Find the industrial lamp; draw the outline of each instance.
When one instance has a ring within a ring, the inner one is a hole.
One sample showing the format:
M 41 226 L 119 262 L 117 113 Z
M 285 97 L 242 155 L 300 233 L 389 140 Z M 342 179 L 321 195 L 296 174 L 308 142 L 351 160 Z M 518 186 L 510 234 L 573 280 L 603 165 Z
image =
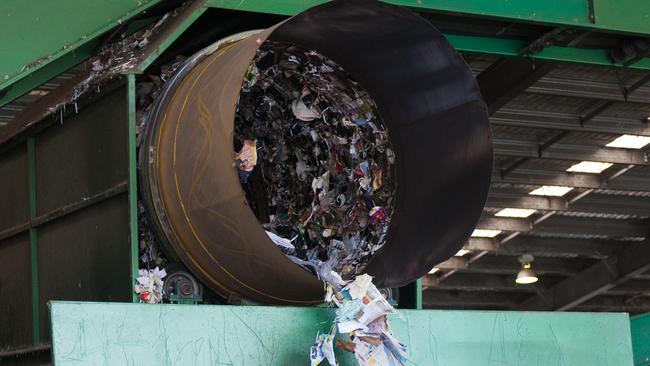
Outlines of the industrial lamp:
M 532 269 L 532 262 L 534 261 L 534 257 L 529 254 L 525 254 L 517 258 L 522 265 L 522 269 L 518 272 L 517 277 L 515 281 L 518 284 L 531 284 L 537 282 L 538 278 L 536 274 Z

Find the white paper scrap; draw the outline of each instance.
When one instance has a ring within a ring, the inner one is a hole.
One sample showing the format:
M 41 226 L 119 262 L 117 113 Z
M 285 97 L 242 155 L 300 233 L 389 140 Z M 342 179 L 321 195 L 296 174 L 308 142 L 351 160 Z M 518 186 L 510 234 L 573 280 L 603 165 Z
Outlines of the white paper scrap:
M 283 238 L 270 231 L 266 231 L 266 233 L 269 237 L 276 245 L 289 249 L 295 249 L 295 248 L 291 243 L 290 239 Z

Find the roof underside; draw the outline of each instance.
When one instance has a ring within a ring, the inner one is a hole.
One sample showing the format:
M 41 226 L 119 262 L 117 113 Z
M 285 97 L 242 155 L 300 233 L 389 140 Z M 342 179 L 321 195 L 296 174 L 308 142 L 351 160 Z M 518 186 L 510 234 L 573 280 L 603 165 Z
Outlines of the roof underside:
M 488 201 L 478 228 L 502 231 L 495 238 L 471 238 L 464 248 L 470 252 L 439 265 L 437 271 L 424 279 L 424 305 L 432 308 L 612 311 L 645 312 L 650 310 L 650 271 L 642 271 L 620 282 L 618 277 L 626 275 L 613 265 L 611 282 L 600 284 L 601 278 L 586 276 L 571 284 L 574 290 L 581 290 L 580 286 L 593 287 L 585 290 L 580 303 L 558 303 L 555 298 L 560 284 L 572 281 L 575 276 L 609 259 L 617 259 L 624 251 L 644 244 L 650 227 L 650 169 L 647 165 L 647 148 L 638 150 L 606 148 L 607 144 L 623 134 L 650 136 L 648 120 L 650 113 L 648 72 L 628 69 L 615 69 L 565 63 L 553 63 L 547 72 L 511 98 L 491 115 L 495 146 L 495 172 Z M 516 285 L 514 279 L 521 266 L 517 258 L 526 252 L 535 256 L 533 267 L 541 280 L 535 285 Z M 492 71 L 503 59 L 484 54 L 463 54 L 476 76 Z M 613 163 L 602 174 L 568 173 L 567 168 L 583 160 Z M 529 193 L 543 185 L 567 186 L 574 188 L 562 197 L 535 196 Z M 505 208 L 523 208 L 537 210 L 529 218 L 499 218 L 494 214 Z M 534 305 L 532 299 L 542 302 Z

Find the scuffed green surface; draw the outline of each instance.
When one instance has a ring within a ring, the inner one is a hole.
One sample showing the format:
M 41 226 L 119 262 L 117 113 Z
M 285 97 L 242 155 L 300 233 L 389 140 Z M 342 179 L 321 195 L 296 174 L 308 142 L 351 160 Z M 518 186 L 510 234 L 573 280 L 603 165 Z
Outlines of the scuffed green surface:
M 647 35 L 650 28 L 650 2 L 647 0 L 593 0 L 595 16 L 595 23 L 599 28 L 614 31 L 620 31 L 636 33 Z
M 332 315 L 331 310 L 320 308 L 237 306 L 149 305 L 142 304 L 106 303 L 51 302 L 54 362 L 58 365 L 307 365 L 309 348 L 318 330 L 328 330 Z M 584 366 L 588 365 L 633 366 L 629 319 L 626 314 L 459 311 L 402 310 L 390 320 L 397 337 L 408 344 L 413 365 L 442 366 L 484 365 L 489 366 L 524 365 L 547 366 Z M 356 364 L 346 353 L 341 366 Z

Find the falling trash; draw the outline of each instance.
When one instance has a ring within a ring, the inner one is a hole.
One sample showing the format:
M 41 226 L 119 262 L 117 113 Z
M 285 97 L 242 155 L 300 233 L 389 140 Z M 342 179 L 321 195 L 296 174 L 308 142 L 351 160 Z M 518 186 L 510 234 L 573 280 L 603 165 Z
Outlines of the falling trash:
M 384 245 L 391 217 L 394 192 L 394 157 L 386 129 L 370 96 L 337 64 L 314 51 L 305 51 L 293 45 L 268 41 L 261 46 L 246 73 L 237 107 L 234 142 L 235 162 L 247 200 L 269 237 L 290 260 L 315 274 L 324 283 L 326 290 L 325 301 L 337 306 L 335 323 L 328 334 L 319 333 L 310 351 L 311 366 L 318 365 L 325 361 L 335 366 L 334 343 L 353 352 L 360 365 L 403 365 L 406 360 L 406 347 L 393 337 L 386 316 L 396 311 L 372 283 L 372 278 L 363 272 L 372 255 Z M 336 337 L 337 333 L 350 338 L 345 340 Z
M 347 284 L 341 291 L 335 293 L 332 286 L 328 285 L 328 296 L 336 307 L 336 317 L 332 329 L 338 330 L 340 338 L 336 338 L 333 330 L 327 335 L 318 333 L 315 344 L 311 347 L 310 356 L 312 365 L 318 365 L 326 358 L 331 365 L 337 365 L 327 356 L 334 338 L 337 346 L 349 352 L 353 352 L 360 366 L 372 365 L 381 366 L 403 366 L 407 360 L 406 346 L 394 337 L 387 318 L 388 314 L 395 313 L 395 309 L 388 302 L 374 285 L 371 276 L 363 274 Z M 346 337 L 350 340 L 341 338 Z

